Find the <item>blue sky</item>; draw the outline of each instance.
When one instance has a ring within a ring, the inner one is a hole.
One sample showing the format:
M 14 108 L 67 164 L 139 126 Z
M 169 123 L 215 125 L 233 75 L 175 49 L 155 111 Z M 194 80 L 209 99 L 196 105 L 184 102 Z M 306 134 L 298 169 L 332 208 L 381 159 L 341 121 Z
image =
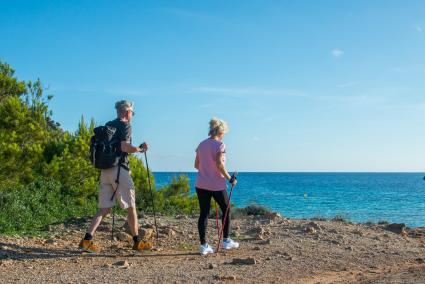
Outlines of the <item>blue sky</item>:
M 193 171 L 194 148 L 207 134 L 208 121 L 213 115 L 228 120 L 231 130 L 225 138 L 228 150 L 228 170 L 251 171 L 425 171 L 425 1 L 147 1 L 0 1 L 0 58 L 13 66 L 19 78 L 29 80 L 40 78 L 54 98 L 50 105 L 56 118 L 66 130 L 74 131 L 81 116 L 92 117 L 101 125 L 114 117 L 114 102 L 123 98 L 135 101 L 134 141 L 147 141 L 151 146 L 149 157 L 152 170 Z

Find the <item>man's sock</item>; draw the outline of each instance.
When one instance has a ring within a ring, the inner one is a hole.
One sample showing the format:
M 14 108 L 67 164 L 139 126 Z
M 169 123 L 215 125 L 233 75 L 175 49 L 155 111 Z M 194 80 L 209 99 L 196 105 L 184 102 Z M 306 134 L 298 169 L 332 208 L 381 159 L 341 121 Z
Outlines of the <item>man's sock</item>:
M 139 236 L 140 235 L 137 235 L 133 236 L 133 241 L 135 242 L 139 242 L 141 240 Z
M 91 234 L 87 233 L 86 233 L 84 237 L 84 240 L 92 240 L 93 238 L 93 236 Z

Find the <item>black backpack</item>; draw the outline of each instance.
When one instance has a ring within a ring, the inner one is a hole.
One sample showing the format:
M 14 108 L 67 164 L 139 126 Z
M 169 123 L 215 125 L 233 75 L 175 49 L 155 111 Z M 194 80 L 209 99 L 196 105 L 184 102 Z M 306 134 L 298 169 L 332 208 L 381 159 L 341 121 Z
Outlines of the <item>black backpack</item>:
M 117 135 L 117 129 L 112 126 L 107 125 L 105 126 L 99 126 L 94 129 L 94 134 L 91 138 L 90 145 L 90 160 L 93 165 L 98 169 L 106 169 L 111 168 L 118 165 L 120 161 L 121 155 L 119 148 L 119 143 Z

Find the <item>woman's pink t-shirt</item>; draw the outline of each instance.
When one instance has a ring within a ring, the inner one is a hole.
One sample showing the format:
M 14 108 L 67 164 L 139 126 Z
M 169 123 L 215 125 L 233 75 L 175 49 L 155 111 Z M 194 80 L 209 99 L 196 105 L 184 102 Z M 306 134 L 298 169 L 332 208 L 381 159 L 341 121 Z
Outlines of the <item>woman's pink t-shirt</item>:
M 219 191 L 227 189 L 226 180 L 224 176 L 220 172 L 216 164 L 216 158 L 218 153 L 223 153 L 224 164 L 225 162 L 225 144 L 220 141 L 214 139 L 208 138 L 200 143 L 196 151 L 199 161 L 198 175 L 197 176 L 195 185 L 199 188 L 212 191 Z

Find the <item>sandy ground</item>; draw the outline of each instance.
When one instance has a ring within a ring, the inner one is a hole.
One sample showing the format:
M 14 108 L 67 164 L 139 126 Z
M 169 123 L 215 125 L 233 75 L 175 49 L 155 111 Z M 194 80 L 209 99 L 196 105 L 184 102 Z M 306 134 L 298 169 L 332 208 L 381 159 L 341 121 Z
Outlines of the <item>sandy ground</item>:
M 414 230 L 394 228 L 389 231 L 387 225 L 368 225 L 334 221 L 293 220 L 282 218 L 277 213 L 265 216 L 247 216 L 232 220 L 233 238 L 240 241 L 240 248 L 203 257 L 198 254 L 197 219 L 183 216 L 172 218 L 162 216 L 158 218 L 159 232 L 159 240 L 155 241 L 152 216 L 140 217 L 141 235 L 156 242 L 156 247 L 153 251 L 135 252 L 131 250 L 131 237 L 125 233 L 124 218 L 119 217 L 116 226 L 116 240 L 111 241 L 111 220 L 107 219 L 102 223 L 95 237 L 95 242 L 103 248 L 99 254 L 86 254 L 77 250 L 77 246 L 88 225 L 89 218 L 74 219 L 67 223 L 50 227 L 50 238 L 24 238 L 0 237 L 0 278 L 2 283 L 94 283 L 98 282 L 119 283 L 302 283 L 425 283 L 425 228 L 418 228 Z M 209 243 L 215 245 L 217 232 L 215 225 L 215 220 L 211 219 L 209 225 Z

